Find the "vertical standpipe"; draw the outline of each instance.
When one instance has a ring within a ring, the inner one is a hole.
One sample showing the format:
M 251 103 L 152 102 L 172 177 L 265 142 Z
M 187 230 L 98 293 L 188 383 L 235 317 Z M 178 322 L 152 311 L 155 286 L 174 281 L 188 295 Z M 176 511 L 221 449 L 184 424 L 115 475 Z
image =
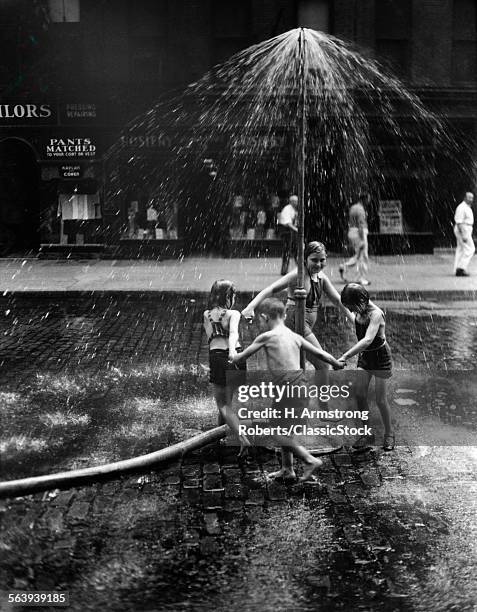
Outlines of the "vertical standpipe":
M 299 75 L 297 141 L 298 198 L 298 221 L 297 226 L 298 230 L 297 241 L 297 285 L 294 293 L 296 308 L 296 332 L 303 336 L 304 334 L 306 292 L 304 284 L 305 273 L 304 250 L 304 211 L 305 189 L 306 137 L 306 65 L 305 32 L 303 28 L 300 28 L 299 39 L 299 52 L 298 65 Z M 304 355 L 302 350 L 300 362 L 301 368 L 304 368 Z

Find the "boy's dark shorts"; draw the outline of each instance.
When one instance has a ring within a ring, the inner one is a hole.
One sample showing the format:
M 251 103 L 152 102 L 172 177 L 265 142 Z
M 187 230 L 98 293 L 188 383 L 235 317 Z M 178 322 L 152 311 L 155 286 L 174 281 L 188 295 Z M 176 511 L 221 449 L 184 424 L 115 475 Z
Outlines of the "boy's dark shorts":
M 210 378 L 210 382 L 224 387 L 229 386 L 234 388 L 246 382 L 246 361 L 235 365 L 228 362 L 229 351 L 225 349 L 214 349 L 209 352 Z M 243 348 L 239 348 L 235 351 L 238 353 L 242 352 Z

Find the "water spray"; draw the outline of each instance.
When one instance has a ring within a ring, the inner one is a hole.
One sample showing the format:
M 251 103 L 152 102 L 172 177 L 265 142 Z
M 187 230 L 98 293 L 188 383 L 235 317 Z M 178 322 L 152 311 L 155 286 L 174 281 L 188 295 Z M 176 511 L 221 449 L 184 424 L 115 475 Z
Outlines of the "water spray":
M 294 293 L 295 302 L 297 306 L 297 320 L 296 332 L 303 336 L 304 334 L 305 316 L 305 306 L 306 294 L 304 278 L 305 274 L 304 249 L 304 210 L 305 188 L 306 150 L 306 64 L 305 33 L 303 28 L 299 29 L 299 73 L 300 89 L 299 94 L 300 98 L 299 103 L 298 130 L 299 135 L 298 142 L 298 154 L 297 163 L 299 184 L 298 185 L 298 201 L 297 264 L 298 268 L 297 283 Z M 305 359 L 304 352 L 302 349 L 300 359 L 300 365 L 303 370 L 305 366 Z

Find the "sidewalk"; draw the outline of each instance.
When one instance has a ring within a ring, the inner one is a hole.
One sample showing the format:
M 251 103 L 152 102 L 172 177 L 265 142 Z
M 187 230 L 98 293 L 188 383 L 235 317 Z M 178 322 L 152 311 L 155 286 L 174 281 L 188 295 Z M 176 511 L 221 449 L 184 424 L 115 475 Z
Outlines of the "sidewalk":
M 235 282 L 239 291 L 257 292 L 279 277 L 280 260 L 276 258 L 229 259 L 206 257 L 191 257 L 180 260 L 153 261 L 139 260 L 57 260 L 51 261 L 31 259 L 0 259 L 0 288 L 1 292 L 112 292 L 116 291 L 137 292 L 208 292 L 213 282 L 220 278 L 229 278 Z M 448 293 L 462 298 L 473 299 L 477 288 L 477 258 L 472 263 L 469 277 L 455 277 L 452 272 L 454 254 L 444 251 L 433 255 L 381 256 L 371 258 L 369 276 L 371 283 L 369 289 L 371 294 L 393 294 L 389 297 L 404 293 L 418 294 L 422 296 L 436 292 Z M 326 272 L 339 289 L 342 284 L 337 270 L 342 258 L 329 257 Z

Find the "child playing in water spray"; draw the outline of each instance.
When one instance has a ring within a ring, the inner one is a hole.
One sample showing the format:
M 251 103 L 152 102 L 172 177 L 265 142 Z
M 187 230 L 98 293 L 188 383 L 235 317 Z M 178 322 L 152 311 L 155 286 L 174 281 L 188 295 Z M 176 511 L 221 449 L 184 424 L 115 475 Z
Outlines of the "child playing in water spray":
M 227 423 L 234 433 L 238 436 L 240 443 L 239 457 L 244 456 L 250 443 L 245 436 L 239 434 L 237 417 L 232 411 L 232 403 L 235 386 L 232 380 L 227 381 L 227 371 L 246 370 L 246 364 L 236 365 L 230 363 L 237 353 L 242 350 L 239 337 L 240 312 L 232 309 L 235 301 L 236 289 L 231 281 L 222 279 L 214 282 L 210 293 L 209 304 L 210 308 L 204 312 L 203 323 L 209 344 L 210 381 L 213 385 L 214 395 L 219 412 L 218 425 Z
M 349 283 L 342 289 L 341 300 L 344 306 L 354 314 L 355 326 L 358 342 L 343 354 L 340 359 L 346 361 L 351 357 L 359 353 L 357 368 L 363 371 L 363 378 L 359 381 L 357 391 L 357 403 L 360 411 L 368 411 L 368 390 L 371 379 L 375 376 L 376 400 L 384 426 L 384 437 L 383 450 L 388 451 L 393 450 L 395 445 L 395 436 L 393 431 L 390 411 L 387 399 L 386 386 L 386 380 L 392 376 L 392 363 L 391 352 L 385 338 L 385 320 L 384 313 L 369 298 L 368 292 L 362 285 L 355 283 Z M 374 435 L 365 439 L 361 438 L 352 446 L 356 449 L 364 450 L 374 443 Z
M 267 366 L 274 379 L 275 384 L 293 381 L 294 385 L 302 374 L 300 368 L 300 350 L 303 349 L 307 352 L 339 369 L 344 368 L 345 362 L 336 360 L 333 356 L 312 344 L 299 335 L 289 329 L 285 324 L 285 307 L 281 301 L 275 298 L 269 298 L 262 301 L 259 322 L 260 327 L 265 331 L 256 338 L 251 345 L 241 353 L 236 353 L 232 361 L 239 364 L 261 349 L 265 350 Z M 272 478 L 280 478 L 286 480 L 291 480 L 296 478 L 293 466 L 293 453 L 302 459 L 306 465 L 300 482 L 314 480 L 314 472 L 322 465 L 322 461 L 312 456 L 305 447 L 298 444 L 292 435 L 274 435 L 275 439 L 281 447 L 282 465 L 281 470 L 268 475 Z

